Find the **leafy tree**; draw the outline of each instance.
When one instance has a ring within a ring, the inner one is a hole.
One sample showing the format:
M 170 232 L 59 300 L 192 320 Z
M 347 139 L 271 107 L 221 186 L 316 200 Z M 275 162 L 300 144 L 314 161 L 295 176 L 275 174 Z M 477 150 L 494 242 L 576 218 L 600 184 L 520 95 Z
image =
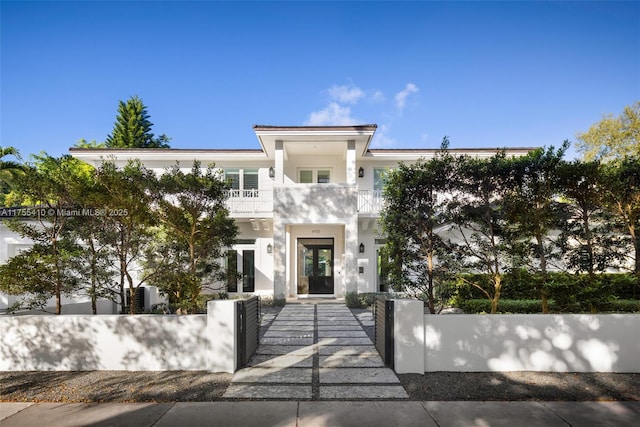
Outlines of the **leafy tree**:
M 138 288 L 148 280 L 156 271 L 143 273 L 140 266 L 144 261 L 145 251 L 152 237 L 152 227 L 158 223 L 152 207 L 154 201 L 152 190 L 156 186 L 157 179 L 153 171 L 144 167 L 139 160 L 130 160 L 124 167 L 120 168 L 112 161 L 106 161 L 96 171 L 96 181 L 106 197 L 102 198 L 100 207 L 104 212 L 104 226 L 103 242 L 109 245 L 111 253 L 117 261 L 120 277 L 119 286 L 120 302 L 124 306 L 126 301 L 125 296 L 125 283 L 128 287 L 130 304 L 129 309 L 131 314 L 135 314 L 135 296 Z
M 4 200 L 6 196 L 10 191 L 15 182 L 18 177 L 24 174 L 24 170 L 23 165 L 16 161 L 9 160 L 5 160 L 5 157 L 12 156 L 18 160 L 20 160 L 19 151 L 13 147 L 0 147 L 0 206 L 4 206 Z
M 151 248 L 155 255 L 147 258 L 147 270 L 159 272 L 153 276 L 151 283 L 155 284 L 169 296 L 171 302 L 188 312 L 196 312 L 202 304 L 202 290 L 218 290 L 224 278 L 224 271 L 219 262 L 223 255 L 223 248 L 231 246 L 237 234 L 237 228 L 234 220 L 229 217 L 225 204 L 227 185 L 220 174 L 211 166 L 203 170 L 198 161 L 194 161 L 193 165 L 189 173 L 183 172 L 177 164 L 161 176 L 157 201 L 157 213 L 162 226 Z
M 151 131 L 153 125 L 149 120 L 150 116 L 147 112 L 147 108 L 139 97 L 134 96 L 125 102 L 119 101 L 118 112 L 112 133 L 108 135 L 105 143 L 108 148 L 168 148 L 170 139 L 163 134 L 156 138 Z
M 117 292 L 114 288 L 114 278 L 117 273 L 109 243 L 117 237 L 109 226 L 109 220 L 104 209 L 99 209 L 108 204 L 105 191 L 96 181 L 96 169 L 88 165 L 91 170 L 90 174 L 81 177 L 75 181 L 70 189 L 72 197 L 83 214 L 70 218 L 70 233 L 82 247 L 82 251 L 78 256 L 78 261 L 81 266 L 80 273 L 85 284 L 84 290 L 90 298 L 93 315 L 97 313 L 97 300 L 102 297 L 117 302 Z
M 577 134 L 578 144 L 578 150 L 584 154 L 585 160 L 590 161 L 597 160 L 606 161 L 627 156 L 640 156 L 640 101 L 639 101 L 630 106 L 626 106 L 619 117 L 614 117 L 611 115 L 607 115 L 600 121 L 596 123 L 586 132 Z
M 8 221 L 8 227 L 22 236 L 31 240 L 34 244 L 32 248 L 13 258 L 3 267 L 0 276 L 0 287 L 7 292 L 33 296 L 27 305 L 32 307 L 45 303 L 49 297 L 56 297 L 56 314 L 60 314 L 62 309 L 61 302 L 62 295 L 74 292 L 79 288 L 78 269 L 75 260 L 80 249 L 70 234 L 70 211 L 77 207 L 71 189 L 76 181 L 83 180 L 90 172 L 88 165 L 68 155 L 56 158 L 46 155 L 36 156 L 35 165 L 26 168 L 24 175 L 19 178 L 17 188 L 9 195 L 13 204 L 35 207 L 35 214 L 25 219 Z
M 617 217 L 629 237 L 630 244 L 633 248 L 633 253 L 631 261 L 633 265 L 633 270 L 637 277 L 640 278 L 640 157 L 627 157 L 603 165 L 603 177 L 601 185 L 603 189 L 603 202 L 607 209 Z
M 547 149 L 539 149 L 529 153 L 525 156 L 514 158 L 511 162 L 514 174 L 514 186 L 505 199 L 505 212 L 510 224 L 506 231 L 512 234 L 514 239 L 519 239 L 522 244 L 518 246 L 522 251 L 521 263 L 537 280 L 542 302 L 543 313 L 549 312 L 547 287 L 549 264 L 561 257 L 560 248 L 556 240 L 551 232 L 558 226 L 560 215 L 560 206 L 556 200 L 559 192 L 558 175 L 557 170 L 570 143 L 565 141 L 561 148 L 556 151 L 553 146 Z
M 568 213 L 568 217 L 562 228 L 561 235 L 565 265 L 573 271 L 587 273 L 591 282 L 597 272 L 603 272 L 621 262 L 623 257 L 619 250 L 620 246 L 620 234 L 613 217 L 604 207 L 604 175 L 602 165 L 598 162 L 590 162 L 574 161 L 561 164 L 558 170 L 560 178 L 560 184 Z
M 456 192 L 453 201 L 449 203 L 456 237 L 458 241 L 452 248 L 468 272 L 484 272 L 490 277 L 491 287 L 488 291 L 482 284 L 461 276 L 462 280 L 481 291 L 491 302 L 491 313 L 496 313 L 503 285 L 503 276 L 512 266 L 512 260 L 516 244 L 507 231 L 510 225 L 505 214 L 505 200 L 514 185 L 511 165 L 504 152 L 500 152 L 488 159 L 468 158 L 460 158 L 454 175 Z
M 387 184 L 384 188 L 385 206 L 381 213 L 380 221 L 387 240 L 385 251 L 392 261 L 389 265 L 389 272 L 392 285 L 397 290 L 426 295 L 430 313 L 436 313 L 436 299 L 434 293 L 436 285 L 446 277 L 449 271 L 447 260 L 449 251 L 448 245 L 436 232 L 447 221 L 446 206 L 443 194 L 450 192 L 454 159 L 447 153 L 448 141 L 445 137 L 440 151 L 435 158 L 410 165 L 402 164 L 388 176 Z
M 88 141 L 85 139 L 81 139 L 73 146 L 76 148 L 91 148 L 95 149 L 106 148 L 106 143 L 102 142 L 100 142 L 100 143 L 95 140 Z

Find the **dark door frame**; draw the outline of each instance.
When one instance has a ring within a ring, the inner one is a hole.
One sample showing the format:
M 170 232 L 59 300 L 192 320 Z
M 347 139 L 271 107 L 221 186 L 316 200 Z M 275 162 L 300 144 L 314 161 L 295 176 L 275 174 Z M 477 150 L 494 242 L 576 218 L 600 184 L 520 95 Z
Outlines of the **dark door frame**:
M 333 295 L 335 292 L 335 282 L 334 259 L 335 249 L 334 242 L 334 238 L 297 238 L 298 255 L 299 259 L 297 265 L 298 287 L 297 294 L 300 295 Z M 320 250 L 326 250 L 330 250 L 330 275 L 326 276 L 318 275 L 321 271 L 320 266 Z M 302 247 L 312 251 L 312 272 L 311 276 L 304 275 L 305 259 L 301 250 Z

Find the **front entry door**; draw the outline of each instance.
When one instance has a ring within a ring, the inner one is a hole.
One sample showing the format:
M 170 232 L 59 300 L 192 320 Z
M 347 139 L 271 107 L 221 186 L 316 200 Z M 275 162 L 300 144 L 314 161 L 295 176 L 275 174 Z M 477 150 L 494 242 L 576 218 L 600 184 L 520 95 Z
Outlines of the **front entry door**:
M 333 239 L 298 239 L 298 294 L 334 294 L 333 258 Z

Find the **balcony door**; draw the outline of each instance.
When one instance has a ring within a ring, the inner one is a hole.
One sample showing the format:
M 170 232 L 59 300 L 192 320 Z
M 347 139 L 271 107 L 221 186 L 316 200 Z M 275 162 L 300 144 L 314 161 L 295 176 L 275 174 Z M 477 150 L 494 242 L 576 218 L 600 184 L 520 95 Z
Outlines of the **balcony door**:
M 321 294 L 334 294 L 334 273 L 333 264 L 334 242 L 332 238 L 326 239 L 298 239 L 298 295 Z

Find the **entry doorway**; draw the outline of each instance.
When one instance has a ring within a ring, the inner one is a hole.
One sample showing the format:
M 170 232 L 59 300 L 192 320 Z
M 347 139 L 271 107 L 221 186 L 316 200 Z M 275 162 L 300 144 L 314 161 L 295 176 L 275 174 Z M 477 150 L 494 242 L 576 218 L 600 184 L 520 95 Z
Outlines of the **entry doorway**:
M 334 252 L 334 238 L 324 238 L 312 239 L 306 238 L 304 239 L 298 239 L 298 278 L 297 291 L 298 295 L 330 294 L 334 294 L 334 270 L 333 266 Z

